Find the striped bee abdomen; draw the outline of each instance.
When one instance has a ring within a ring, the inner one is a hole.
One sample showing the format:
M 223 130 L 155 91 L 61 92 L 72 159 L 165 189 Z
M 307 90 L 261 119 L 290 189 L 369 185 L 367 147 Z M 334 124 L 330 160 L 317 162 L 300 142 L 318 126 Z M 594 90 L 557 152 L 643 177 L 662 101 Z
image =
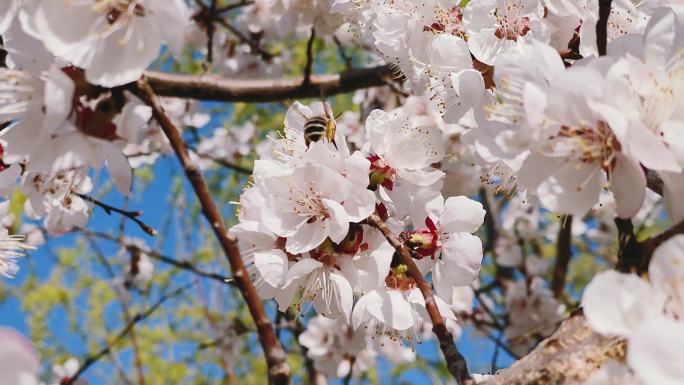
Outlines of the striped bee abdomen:
M 311 142 L 315 142 L 326 136 L 326 132 L 327 128 L 330 123 L 329 119 L 325 117 L 318 116 L 310 118 L 305 124 L 304 127 L 304 137 L 307 148 Z

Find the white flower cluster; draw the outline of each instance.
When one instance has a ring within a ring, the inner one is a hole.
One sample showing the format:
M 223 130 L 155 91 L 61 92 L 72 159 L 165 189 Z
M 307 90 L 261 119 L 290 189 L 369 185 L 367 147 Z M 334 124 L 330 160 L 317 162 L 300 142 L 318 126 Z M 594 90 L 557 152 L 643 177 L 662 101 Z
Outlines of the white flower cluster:
M 657 172 L 664 181 L 666 204 L 674 221 L 684 219 L 684 208 L 675 197 L 684 190 L 681 105 L 684 100 L 683 8 L 680 2 L 670 0 L 642 2 L 637 6 L 628 0 L 613 1 L 608 27 L 608 55 L 599 58 L 595 31 L 598 14 L 598 1 L 536 0 L 500 0 L 470 1 L 462 8 L 455 1 L 432 0 L 418 2 L 337 0 L 334 8 L 358 26 L 363 36 L 406 77 L 408 86 L 416 94 L 426 94 L 442 114 L 446 123 L 460 123 L 472 128 L 462 136 L 462 141 L 475 149 L 481 163 L 492 167 L 485 179 L 510 191 L 514 186 L 525 192 L 528 200 L 558 213 L 582 215 L 598 203 L 602 188 L 608 185 L 616 200 L 618 216 L 633 217 L 642 205 L 646 188 L 644 167 Z
M 303 302 L 311 302 L 318 313 L 357 329 L 365 325 L 373 334 L 390 336 L 394 339 L 417 338 L 419 325 L 430 321 L 425 308 L 425 301 L 402 261 L 380 231 L 363 222 L 376 211 L 406 242 L 424 275 L 431 273 L 439 309 L 447 320 L 456 320 L 450 306 L 457 288 L 470 285 L 477 276 L 483 256 L 481 240 L 472 234 L 482 224 L 485 213 L 480 203 L 462 196 L 444 198 L 440 192 L 443 173 L 431 165 L 443 159 L 445 144 L 440 129 L 416 125 L 402 112 L 373 111 L 366 121 L 365 133 L 368 140 L 361 150 L 350 152 L 343 136 L 338 134 L 333 142 L 322 140 L 305 144 L 304 127 L 311 118 L 325 115 L 329 108 L 320 101 L 307 106 L 295 102 L 285 116 L 285 135 L 280 139 L 273 139 L 270 152 L 255 164 L 253 184 L 243 193 L 240 202 L 239 223 L 230 230 L 238 238 L 241 251 L 261 298 L 275 298 L 282 311 L 293 305 L 300 307 Z

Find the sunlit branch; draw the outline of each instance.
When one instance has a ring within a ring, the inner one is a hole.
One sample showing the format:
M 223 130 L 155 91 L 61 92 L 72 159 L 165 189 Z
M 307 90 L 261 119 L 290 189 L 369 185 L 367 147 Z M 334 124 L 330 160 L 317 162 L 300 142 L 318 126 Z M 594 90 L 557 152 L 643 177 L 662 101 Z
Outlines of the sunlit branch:
M 592 330 L 582 314 L 578 312 L 563 322 L 556 332 L 542 342 L 530 353 L 516 362 L 510 367 L 499 372 L 494 378 L 481 384 L 486 385 L 537 384 L 571 384 L 582 383 L 595 371 L 607 361 L 613 359 L 624 361 L 626 353 L 625 339 L 618 337 L 606 337 Z
M 161 96 L 230 102 L 278 102 L 293 99 L 316 98 L 325 97 L 367 88 L 384 86 L 390 83 L 394 77 L 393 73 L 389 66 L 379 66 L 362 69 L 353 69 L 336 74 L 328 75 L 311 75 L 309 84 L 302 86 L 303 78 L 268 80 L 270 79 L 230 79 L 207 75 L 200 76 L 175 74 L 152 71 L 146 71 L 145 75 L 150 85 L 157 95 Z
M 430 285 L 424 280 L 421 273 L 410 254 L 408 249 L 403 241 L 396 235 L 391 230 L 381 218 L 377 214 L 373 214 L 367 218 L 368 224 L 380 230 L 388 241 L 395 249 L 408 269 L 411 276 L 424 297 L 426 309 L 433 325 L 433 332 L 439 341 L 440 348 L 444 355 L 448 370 L 452 376 L 456 379 L 459 384 L 467 384 L 472 382 L 468 371 L 467 364 L 465 359 L 458 350 L 454 342 L 452 334 L 449 332 L 436 304 Z
M 106 355 L 131 332 L 136 325 L 149 317 L 165 302 L 181 294 L 190 287 L 194 285 L 194 283 L 184 286 L 164 295 L 152 306 L 145 311 L 141 313 L 136 314 L 116 336 L 111 341 L 107 342 L 106 346 L 96 353 L 89 356 L 83 360 L 83 364 L 79 367 L 78 371 L 65 382 L 63 382 L 63 385 L 73 385 L 84 372 Z
M 272 383 L 276 385 L 289 383 L 290 375 L 290 368 L 283 350 L 280 344 L 259 296 L 245 268 L 238 246 L 236 237 L 229 233 L 224 223 L 223 219 L 199 170 L 198 166 L 191 158 L 178 129 L 167 115 L 164 110 L 147 80 L 143 77 L 138 83 L 134 90 L 144 103 L 152 108 L 153 115 L 160 125 L 170 142 L 201 205 L 203 214 L 209 223 L 231 266 L 233 277 L 245 301 L 257 327 L 258 336 L 265 355 L 269 370 L 269 377 Z

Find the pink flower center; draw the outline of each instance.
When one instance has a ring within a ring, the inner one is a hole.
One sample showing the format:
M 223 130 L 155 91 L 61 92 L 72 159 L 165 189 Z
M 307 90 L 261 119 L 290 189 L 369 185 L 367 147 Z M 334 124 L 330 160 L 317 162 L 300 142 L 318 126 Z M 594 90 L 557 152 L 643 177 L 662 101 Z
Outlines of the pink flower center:
M 529 17 L 523 15 L 525 9 L 523 4 L 519 1 L 508 1 L 504 8 L 497 8 L 494 12 L 497 23 L 499 26 L 494 35 L 500 39 L 516 41 L 519 37 L 524 36 L 530 31 L 530 21 Z

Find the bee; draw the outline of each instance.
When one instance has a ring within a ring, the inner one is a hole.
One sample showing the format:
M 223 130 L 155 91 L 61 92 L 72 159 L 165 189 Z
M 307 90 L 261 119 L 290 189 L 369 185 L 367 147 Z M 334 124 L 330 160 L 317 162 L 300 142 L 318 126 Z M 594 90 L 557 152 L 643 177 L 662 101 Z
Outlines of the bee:
M 329 142 L 334 144 L 337 149 L 337 147 L 334 138 L 335 138 L 336 128 L 335 118 L 328 104 L 327 103 L 323 103 L 325 114 L 324 116 L 318 116 L 308 117 L 304 125 L 304 138 L 306 146 L 309 147 L 312 142 L 316 142 L 324 138 Z

